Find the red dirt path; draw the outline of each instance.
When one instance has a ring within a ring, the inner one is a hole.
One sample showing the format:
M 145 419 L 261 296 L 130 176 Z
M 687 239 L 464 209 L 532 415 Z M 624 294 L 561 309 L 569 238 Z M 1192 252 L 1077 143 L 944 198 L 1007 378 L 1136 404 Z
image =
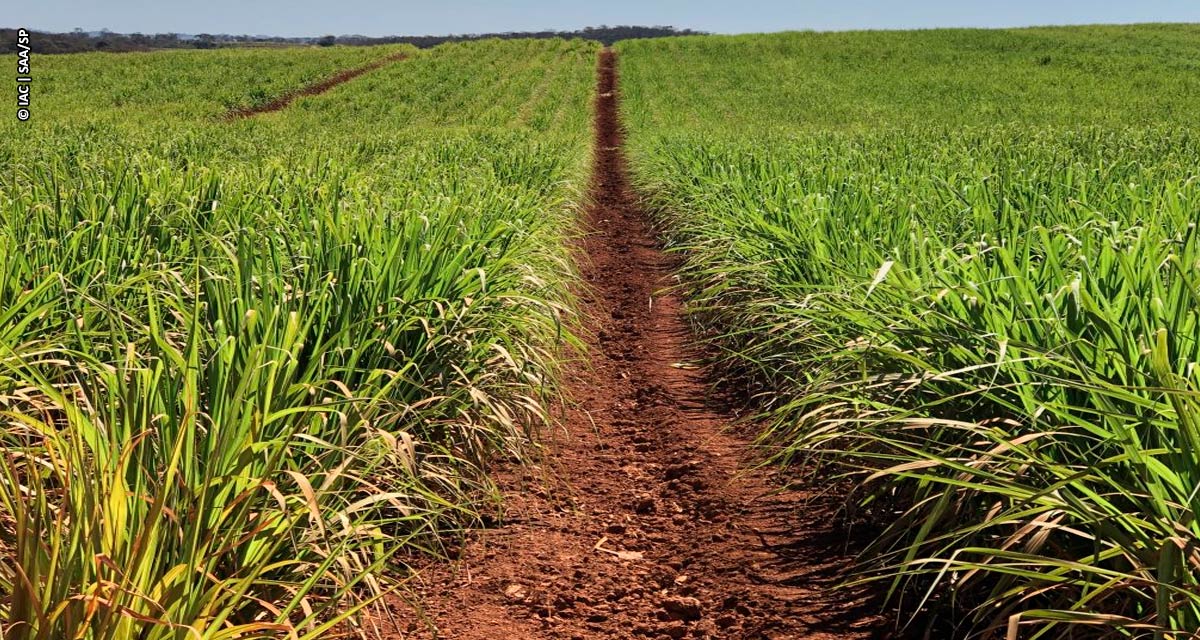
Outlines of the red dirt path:
M 224 119 L 233 120 L 250 117 L 264 113 L 278 111 L 289 106 L 297 97 L 318 95 L 350 80 L 388 64 L 405 60 L 408 56 L 404 53 L 397 53 L 382 58 L 360 67 L 344 70 L 332 76 L 301 88 L 284 94 L 267 103 L 252 107 L 232 109 L 224 115 Z
M 681 317 L 680 299 L 662 290 L 671 284 L 671 261 L 661 252 L 629 187 L 618 124 L 615 55 L 607 50 L 601 55 L 596 113 L 596 161 L 587 223 L 591 231 L 580 243 L 580 263 L 589 288 L 581 298 L 590 329 L 588 362 L 577 362 L 566 379 L 573 405 L 565 409 L 561 427 L 548 434 L 546 466 L 504 480 L 506 517 L 503 526 L 472 536 L 456 564 L 430 566 L 419 579 L 426 620 L 409 620 L 395 638 L 444 638 L 453 640 L 646 638 L 815 639 L 887 637 L 867 598 L 831 589 L 849 563 L 844 538 L 833 526 L 832 507 L 809 493 L 782 490 L 770 471 L 747 468 L 748 443 L 729 429 L 730 418 L 711 406 L 701 371 L 676 365 L 688 359 L 688 330 Z

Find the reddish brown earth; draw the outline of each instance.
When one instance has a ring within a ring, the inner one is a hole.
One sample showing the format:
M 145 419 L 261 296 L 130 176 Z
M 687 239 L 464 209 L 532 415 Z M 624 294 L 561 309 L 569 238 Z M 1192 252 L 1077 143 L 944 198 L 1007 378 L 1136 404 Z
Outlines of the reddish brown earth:
M 500 639 L 635 639 L 646 638 L 815 639 L 887 637 L 876 606 L 863 596 L 832 589 L 849 563 L 845 539 L 834 526 L 833 507 L 810 493 L 782 490 L 770 471 L 748 466 L 749 443 L 730 430 L 730 418 L 712 405 L 702 371 L 688 365 L 688 330 L 681 316 L 681 301 L 663 288 L 671 286 L 671 262 L 658 247 L 628 184 L 617 111 L 615 54 L 602 53 L 596 110 L 596 160 L 587 235 L 579 242 L 581 268 L 589 288 L 581 297 L 589 328 L 587 361 L 577 363 L 567 377 L 567 390 L 574 403 L 564 410 L 560 427 L 548 435 L 545 465 L 507 478 L 504 525 L 474 535 L 455 563 L 430 567 L 417 579 L 425 619 L 394 609 L 405 619 L 393 638 Z
M 319 95 L 337 86 L 388 64 L 401 61 L 407 59 L 407 54 L 397 53 L 382 58 L 360 67 L 344 70 L 332 76 L 294 91 L 286 93 L 267 103 L 253 107 L 234 109 L 225 114 L 224 119 L 231 120 L 250 117 L 264 113 L 278 111 L 286 107 L 299 97 Z

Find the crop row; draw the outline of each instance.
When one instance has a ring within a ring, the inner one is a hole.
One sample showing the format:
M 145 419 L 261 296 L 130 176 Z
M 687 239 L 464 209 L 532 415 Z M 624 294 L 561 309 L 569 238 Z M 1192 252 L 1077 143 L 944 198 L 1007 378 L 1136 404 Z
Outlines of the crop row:
M 180 105 L 122 120 L 120 98 L 103 81 L 88 91 L 90 55 L 55 58 L 65 79 L 47 74 L 47 94 L 80 97 L 4 143 L 0 193 L 0 412 L 0 504 L 7 532 L 0 544 L 14 561 L 0 570 L 6 638 L 322 637 L 403 581 L 403 562 L 415 554 L 438 554 L 445 539 L 475 519 L 489 498 L 485 464 L 497 456 L 527 457 L 554 380 L 556 353 L 568 339 L 570 267 L 564 249 L 586 155 L 586 133 L 570 128 L 587 114 L 595 49 L 589 44 L 554 42 L 535 44 L 490 42 L 426 52 L 278 112 L 234 123 L 221 122 L 222 99 L 187 93 L 254 69 L 254 77 L 297 79 L 308 72 L 273 70 L 294 60 L 274 52 L 211 54 L 201 74 L 191 51 L 136 58 L 145 78 L 195 74 L 181 95 L 174 83 L 144 87 L 142 105 Z M 469 55 L 489 65 L 557 79 L 544 85 L 498 82 L 477 66 L 453 67 Z M 528 105 L 469 130 L 455 125 L 457 114 L 482 112 L 496 105 Z M 359 54 L 293 52 L 315 71 Z M 275 94 L 275 78 L 241 92 Z M 413 91 L 440 91 L 435 100 L 412 104 Z
M 622 44 L 622 65 L 635 175 L 672 247 L 683 256 L 682 280 L 694 324 L 731 384 L 743 388 L 762 410 L 764 444 L 775 460 L 812 473 L 842 470 L 850 513 L 880 533 L 863 556 L 863 580 L 880 582 L 905 614 L 948 615 L 956 630 L 1043 637 L 1098 635 L 1189 637 L 1200 625 L 1200 524 L 1200 369 L 1200 177 L 1195 170 L 1200 148 L 1179 97 L 1168 91 L 1146 104 L 1145 88 L 1183 82 L 1200 44 L 1194 28 L 1138 28 L 896 34 L 798 34 Z M 1180 45 L 1155 68 L 1140 68 L 1140 52 L 1164 39 Z M 1021 102 L 988 109 L 990 99 L 1016 84 Z M 721 101 L 705 99 L 711 85 L 688 81 L 697 72 L 727 90 Z M 763 69 L 791 69 L 792 75 L 763 82 Z M 1091 93 L 1063 91 L 1074 80 Z M 1054 64 L 1069 65 L 1068 72 L 1045 73 Z

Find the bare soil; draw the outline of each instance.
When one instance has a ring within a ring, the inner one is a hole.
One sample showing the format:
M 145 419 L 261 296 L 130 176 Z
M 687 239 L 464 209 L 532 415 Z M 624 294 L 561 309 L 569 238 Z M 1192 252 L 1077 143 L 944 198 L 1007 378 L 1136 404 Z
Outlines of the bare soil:
M 588 323 L 588 352 L 566 376 L 567 391 L 572 403 L 564 409 L 560 427 L 547 436 L 548 453 L 543 467 L 503 473 L 506 516 L 501 526 L 472 535 L 457 562 L 431 566 L 417 579 L 424 614 L 415 617 L 406 603 L 394 603 L 400 625 L 393 638 L 445 638 L 453 640 L 703 638 L 758 639 L 858 639 L 891 637 L 870 596 L 833 588 L 851 562 L 845 537 L 835 525 L 834 505 L 813 493 L 782 489 L 779 477 L 752 464 L 750 443 L 736 432 L 705 382 L 703 370 L 690 365 L 689 331 L 681 314 L 681 300 L 669 290 L 673 262 L 660 249 L 629 185 L 619 124 L 616 55 L 607 49 L 600 58 L 595 125 L 595 166 L 586 236 L 579 243 L 581 270 L 589 288 L 580 296 Z
M 391 63 L 399 62 L 408 58 L 406 53 L 393 54 L 359 67 L 341 71 L 334 75 L 291 92 L 286 93 L 264 104 L 252 107 L 233 109 L 225 114 L 224 119 L 233 120 L 252 117 L 260 114 L 282 110 L 288 106 L 296 99 L 303 96 L 312 96 L 321 94 L 339 85 Z

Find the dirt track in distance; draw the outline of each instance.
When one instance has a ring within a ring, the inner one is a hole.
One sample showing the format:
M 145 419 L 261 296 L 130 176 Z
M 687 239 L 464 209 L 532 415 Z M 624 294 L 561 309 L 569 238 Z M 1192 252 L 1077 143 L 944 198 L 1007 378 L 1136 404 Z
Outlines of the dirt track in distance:
M 548 432 L 545 467 L 501 474 L 507 516 L 502 526 L 472 535 L 457 562 L 429 567 L 419 579 L 427 618 L 423 622 L 394 608 L 405 619 L 392 638 L 444 638 L 450 640 L 704 638 L 755 639 L 856 639 L 888 637 L 886 622 L 872 613 L 879 609 L 864 596 L 830 590 L 850 564 L 844 535 L 836 529 L 831 504 L 800 490 L 781 492 L 770 470 L 749 468 L 749 443 L 729 429 L 730 417 L 715 408 L 701 370 L 688 366 L 688 329 L 681 315 L 681 300 L 663 289 L 671 285 L 671 261 L 659 248 L 628 183 L 618 112 L 616 55 L 607 49 L 601 56 L 596 107 L 596 150 L 591 202 L 577 255 L 588 289 L 580 296 L 589 334 L 587 359 L 573 364 L 566 378 L 571 405 L 564 409 L 560 426 Z
M 235 120 L 284 109 L 296 99 L 303 96 L 313 96 L 318 95 L 357 77 L 386 65 L 404 60 L 409 56 L 404 53 L 396 53 L 362 66 L 341 71 L 334 75 L 322 80 L 282 95 L 265 104 L 252 107 L 233 109 L 226 113 L 223 118 L 227 120 Z

